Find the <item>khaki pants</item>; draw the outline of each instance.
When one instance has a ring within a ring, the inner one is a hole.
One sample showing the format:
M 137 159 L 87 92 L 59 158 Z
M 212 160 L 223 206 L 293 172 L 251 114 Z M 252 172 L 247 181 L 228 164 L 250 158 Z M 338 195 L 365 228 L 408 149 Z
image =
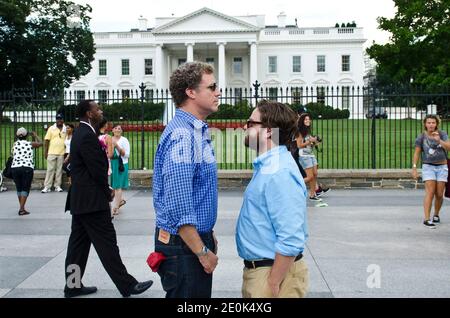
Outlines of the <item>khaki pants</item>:
M 303 259 L 293 263 L 280 287 L 279 298 L 301 298 L 305 297 L 309 287 L 309 274 L 307 266 Z M 242 291 L 243 298 L 272 298 L 274 297 L 271 290 L 268 285 L 268 278 L 272 267 L 259 267 L 255 269 L 244 268 Z
M 62 181 L 62 170 L 64 159 L 64 155 L 53 155 L 49 154 L 47 157 L 47 166 L 46 177 L 44 182 L 44 186 L 49 189 L 52 187 L 53 182 L 54 180 L 54 186 L 57 187 L 61 187 Z

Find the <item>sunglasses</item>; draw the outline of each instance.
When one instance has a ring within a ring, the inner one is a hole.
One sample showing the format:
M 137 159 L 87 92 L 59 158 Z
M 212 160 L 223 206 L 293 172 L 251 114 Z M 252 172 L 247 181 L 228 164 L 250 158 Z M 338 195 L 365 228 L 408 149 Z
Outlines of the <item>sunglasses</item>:
M 217 83 L 214 83 L 206 87 L 208 89 L 212 91 L 213 92 L 215 92 L 217 89 L 218 88 Z
M 247 128 L 250 128 L 257 124 L 261 124 L 262 125 L 263 123 L 259 121 L 255 121 L 248 119 L 250 120 L 247 120 L 246 124 Z

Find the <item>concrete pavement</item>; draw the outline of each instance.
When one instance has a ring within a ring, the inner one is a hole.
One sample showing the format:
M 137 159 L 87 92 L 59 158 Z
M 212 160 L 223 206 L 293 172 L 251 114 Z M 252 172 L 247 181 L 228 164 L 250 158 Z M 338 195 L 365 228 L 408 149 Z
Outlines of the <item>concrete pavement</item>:
M 310 236 L 304 256 L 310 270 L 310 297 L 450 297 L 450 218 L 446 201 L 441 216 L 442 224 L 435 230 L 426 229 L 422 224 L 422 190 L 333 190 L 323 198 L 329 207 L 317 208 L 310 202 L 308 212 Z M 70 216 L 62 211 L 67 193 L 55 193 L 43 194 L 33 191 L 26 206 L 31 213 L 27 216 L 17 216 L 18 205 L 15 192 L 11 190 L 0 193 L 0 297 L 14 298 L 41 297 L 59 298 L 63 296 L 62 289 L 64 285 L 64 262 L 70 226 Z M 129 272 L 139 280 L 153 279 L 155 283 L 151 289 L 138 297 L 164 297 L 158 276 L 147 267 L 146 258 L 153 249 L 154 215 L 151 192 L 142 191 L 127 191 L 125 197 L 127 202 L 114 222 L 118 236 L 118 242 L 123 260 Z M 234 239 L 235 225 L 242 199 L 242 191 L 220 191 L 219 196 L 219 213 L 215 231 L 219 241 L 219 263 L 214 276 L 213 297 L 240 298 L 242 262 L 237 255 Z M 100 263 L 95 251 L 92 248 L 83 282 L 87 285 L 96 285 L 100 290 L 91 297 L 121 297 Z

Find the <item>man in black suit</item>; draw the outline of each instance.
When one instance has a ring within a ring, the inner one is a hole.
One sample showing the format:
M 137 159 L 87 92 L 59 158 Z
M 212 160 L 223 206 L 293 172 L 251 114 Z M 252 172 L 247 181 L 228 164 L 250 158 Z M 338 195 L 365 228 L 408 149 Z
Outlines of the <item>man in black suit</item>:
M 66 210 L 70 210 L 72 217 L 72 223 L 65 264 L 66 272 L 66 285 L 64 289 L 64 297 L 72 297 L 90 294 L 96 292 L 98 288 L 83 286 L 81 282 L 85 269 L 91 244 L 93 244 L 104 267 L 123 297 L 139 294 L 148 289 L 153 284 L 151 280 L 140 283 L 128 273 L 120 257 L 115 230 L 111 220 L 111 215 L 109 202 L 113 199 L 113 192 L 108 183 L 108 163 L 106 153 L 101 147 L 94 127 L 103 119 L 101 108 L 93 101 L 85 100 L 78 103 L 77 112 L 80 119 L 80 125 L 74 132 L 71 143 L 71 168 L 72 184 L 67 199 Z

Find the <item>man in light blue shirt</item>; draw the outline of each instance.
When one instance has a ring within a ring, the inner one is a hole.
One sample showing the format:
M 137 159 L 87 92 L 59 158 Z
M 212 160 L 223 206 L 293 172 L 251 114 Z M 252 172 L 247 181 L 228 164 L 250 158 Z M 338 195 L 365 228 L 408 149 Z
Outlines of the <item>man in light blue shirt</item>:
M 307 189 L 296 163 L 288 149 L 297 135 L 297 115 L 289 107 L 277 102 L 262 101 L 258 104 L 244 128 L 246 132 L 245 143 L 247 147 L 257 151 L 258 156 L 254 161 L 254 174 L 246 190 L 237 225 L 236 240 L 239 256 L 244 259 L 244 270 L 242 291 L 244 298 L 269 297 L 305 297 L 309 282 L 308 269 L 302 257 L 308 235 L 306 208 Z

